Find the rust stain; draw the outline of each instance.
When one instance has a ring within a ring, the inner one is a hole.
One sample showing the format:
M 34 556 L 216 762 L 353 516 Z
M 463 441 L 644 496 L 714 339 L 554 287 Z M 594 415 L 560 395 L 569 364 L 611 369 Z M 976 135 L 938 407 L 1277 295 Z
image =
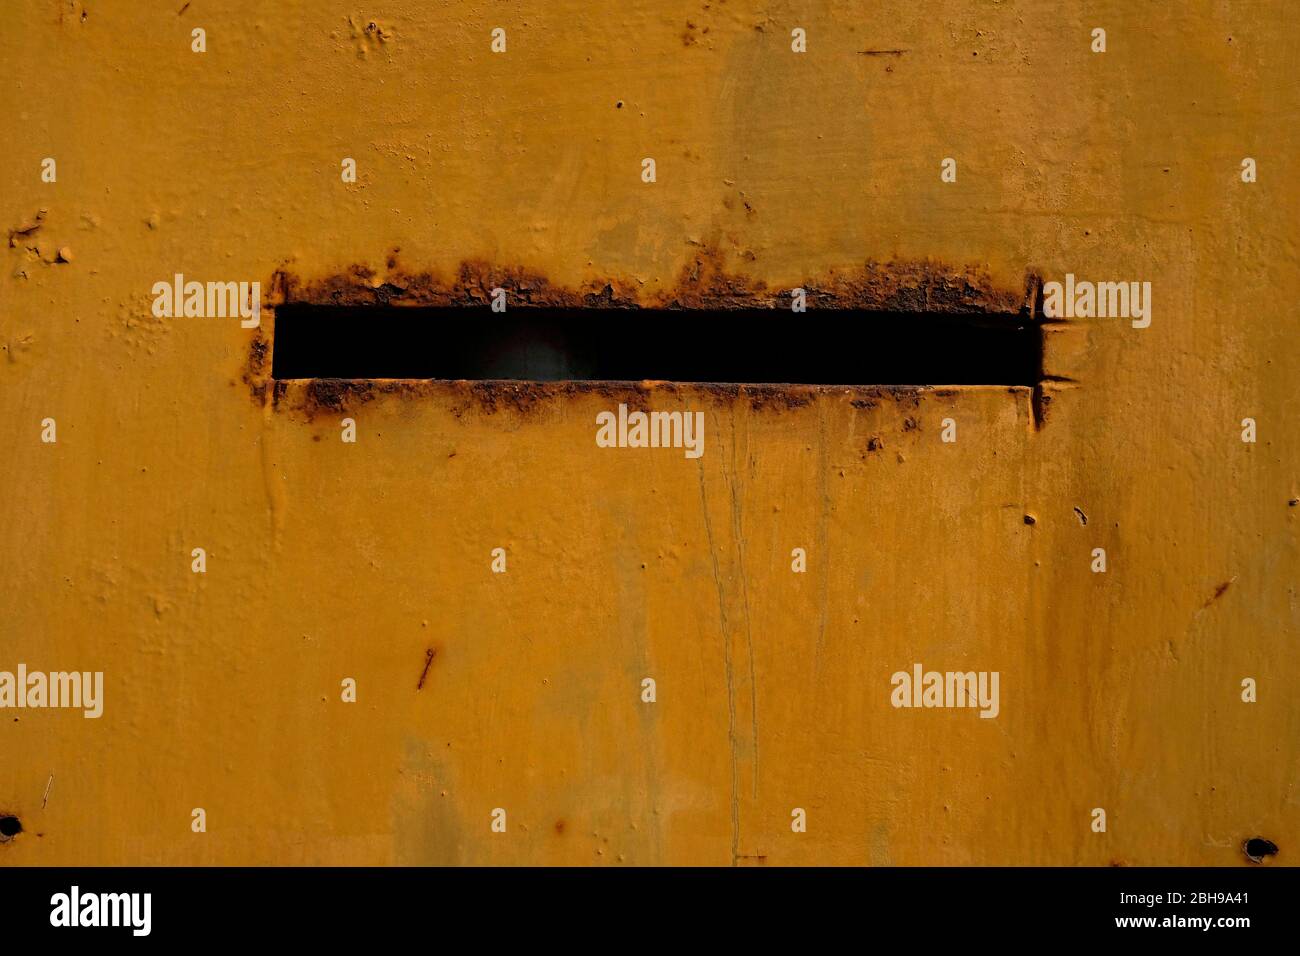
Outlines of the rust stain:
M 375 400 L 388 397 L 406 400 L 437 398 L 448 401 L 452 414 L 459 418 L 472 409 L 484 414 L 510 413 L 532 415 L 555 400 L 591 395 L 626 404 L 633 410 L 649 411 L 655 401 L 667 398 L 729 408 L 744 400 L 754 411 L 780 411 L 804 407 L 823 395 L 848 396 L 855 407 L 866 410 L 888 400 L 905 407 L 915 407 L 923 393 L 948 398 L 953 390 L 923 386 L 839 386 L 730 383 L 705 383 L 598 381 L 568 381 L 546 382 L 510 380 L 320 379 L 269 381 L 246 378 L 258 403 L 269 392 L 273 409 L 292 412 L 310 423 L 322 415 L 346 415 Z
M 414 274 L 403 271 L 392 254 L 388 258 L 388 274 L 382 277 L 368 266 L 355 265 L 335 275 L 308 281 L 284 269 L 276 271 L 269 286 L 271 307 L 288 302 L 345 305 L 487 306 L 494 288 L 505 288 L 512 304 L 561 308 L 752 309 L 789 308 L 791 288 L 769 288 L 763 281 L 725 269 L 721 253 L 707 248 L 699 250 L 682 268 L 675 286 L 642 298 L 634 281 L 607 279 L 592 281 L 577 289 L 558 286 L 541 274 L 522 267 L 496 267 L 477 259 L 463 262 L 449 282 L 428 271 Z M 1027 275 L 1025 289 L 997 288 L 983 269 L 955 268 L 929 261 L 869 262 L 853 270 L 834 271 L 803 283 L 810 307 L 845 310 L 927 311 L 947 313 L 987 313 L 1012 315 L 1038 308 L 1042 282 L 1035 272 Z
M 1235 577 L 1218 585 L 1213 594 L 1202 606 L 1202 610 L 1206 609 L 1220 598 L 1230 587 L 1236 579 Z
M 1053 397 L 1046 393 L 1041 382 L 1033 387 L 1031 399 L 1031 407 L 1033 423 L 1035 430 L 1041 429 L 1047 422 Z

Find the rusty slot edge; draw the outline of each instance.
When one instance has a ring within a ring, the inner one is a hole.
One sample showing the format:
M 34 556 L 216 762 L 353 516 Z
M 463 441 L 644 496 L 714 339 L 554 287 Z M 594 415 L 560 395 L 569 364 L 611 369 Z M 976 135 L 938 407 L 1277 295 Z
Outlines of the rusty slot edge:
M 338 273 L 308 280 L 284 266 L 273 273 L 264 307 L 272 319 L 277 306 L 287 304 L 414 307 L 488 307 L 494 288 L 504 288 L 512 306 L 628 310 L 648 309 L 727 310 L 790 308 L 791 288 L 769 288 L 763 281 L 726 271 L 717 253 L 704 250 L 684 265 L 675 285 L 643 297 L 633 282 L 609 279 L 590 281 L 577 288 L 558 285 L 540 273 L 521 267 L 500 267 L 478 260 L 464 260 L 449 281 L 429 271 L 413 273 L 398 264 L 396 249 L 387 258 L 383 275 L 367 265 L 353 265 Z M 920 394 L 955 395 L 958 389 L 928 386 L 847 386 L 585 381 L 562 382 L 347 379 L 273 380 L 270 373 L 273 336 L 265 319 L 251 343 L 242 378 L 257 405 L 295 412 L 310 422 L 319 414 L 344 414 L 382 396 L 451 398 L 457 417 L 472 407 L 489 414 L 505 408 L 524 413 L 546 399 L 595 393 L 645 410 L 652 391 L 728 403 L 745 398 L 754 409 L 801 407 L 822 393 L 849 394 L 855 407 L 872 407 L 882 400 L 919 404 Z M 956 268 L 932 261 L 865 262 L 861 267 L 831 272 L 802 284 L 809 308 L 984 315 L 1042 322 L 1042 277 L 1030 269 L 1020 290 L 996 286 L 984 268 Z M 1011 393 L 1030 392 L 1034 428 L 1044 424 L 1047 403 L 1040 384 L 1031 390 L 1024 386 L 1006 386 Z

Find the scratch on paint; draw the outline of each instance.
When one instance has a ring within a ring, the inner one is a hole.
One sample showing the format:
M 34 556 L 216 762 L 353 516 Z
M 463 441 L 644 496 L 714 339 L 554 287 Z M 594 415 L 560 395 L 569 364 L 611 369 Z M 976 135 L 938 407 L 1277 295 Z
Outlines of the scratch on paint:
M 264 486 L 266 493 L 274 547 L 279 550 L 285 517 L 284 512 L 284 492 L 282 486 L 277 483 L 274 474 L 275 462 L 271 460 L 272 451 L 270 445 L 270 440 L 272 421 L 271 417 L 272 409 L 268 400 L 263 407 L 263 427 L 261 437 L 259 442 Z
M 436 654 L 436 649 L 429 647 L 426 651 L 426 658 L 423 670 L 417 685 L 417 690 L 421 690 L 424 686 L 427 675 L 433 660 Z
M 731 494 L 733 525 L 736 542 L 745 616 L 746 641 L 748 657 L 752 743 L 754 756 L 752 778 L 752 790 L 754 798 L 758 797 L 759 761 L 759 743 L 757 709 L 757 688 L 746 565 L 745 540 L 742 530 L 740 504 L 738 493 L 740 474 L 736 461 L 737 443 L 735 429 L 735 409 L 733 405 L 731 424 L 732 452 L 732 469 L 729 484 Z M 748 427 L 746 433 L 748 451 Z
M 1217 586 L 1213 595 L 1202 604 L 1201 611 L 1209 607 L 1222 596 L 1237 579 L 1235 575 L 1233 577 Z
M 826 435 L 825 406 L 818 409 L 819 455 L 818 465 L 819 475 L 819 483 L 822 499 L 821 512 L 817 535 L 817 559 L 821 566 L 819 610 L 819 624 L 815 656 L 817 673 L 820 673 L 827 618 L 829 581 L 828 538 L 828 529 L 830 510 L 830 499 L 828 482 L 830 469 Z
M 732 847 L 733 866 L 736 862 L 739 845 L 739 811 L 736 720 L 731 649 L 725 605 L 725 596 L 711 524 L 707 499 L 703 462 L 701 457 L 699 471 L 701 495 L 706 533 L 713 565 L 713 572 L 718 591 L 720 622 L 724 648 L 725 674 L 728 700 L 732 787 L 731 791 Z

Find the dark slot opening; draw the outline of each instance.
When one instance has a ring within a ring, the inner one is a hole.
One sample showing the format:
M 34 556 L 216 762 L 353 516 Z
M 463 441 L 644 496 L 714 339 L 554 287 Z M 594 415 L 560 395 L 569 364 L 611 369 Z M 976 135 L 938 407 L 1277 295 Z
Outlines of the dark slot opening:
M 816 385 L 1036 385 L 1041 377 L 1042 330 L 1029 316 L 833 310 L 748 310 L 744 311 L 511 308 L 499 314 L 486 309 L 286 304 L 275 309 L 272 373 L 274 379 L 313 378 L 369 379 L 374 378 L 565 381 L 572 380 L 811 384 Z

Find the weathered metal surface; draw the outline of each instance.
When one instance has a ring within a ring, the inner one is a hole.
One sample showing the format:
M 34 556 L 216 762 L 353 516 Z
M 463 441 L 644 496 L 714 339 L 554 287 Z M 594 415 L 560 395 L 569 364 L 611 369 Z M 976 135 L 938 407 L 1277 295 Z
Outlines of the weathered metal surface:
M 1298 839 L 1298 357 L 1289 305 L 1298 295 L 1295 22 L 1288 5 L 1105 4 L 1085 15 L 1040 2 L 775 5 L 720 3 L 341 6 L 337 3 L 110 4 L 28 1 L 11 8 L 0 41 L 4 273 L 0 277 L 0 599 L 0 666 L 105 672 L 103 717 L 50 709 L 0 712 L 0 809 L 23 823 L 0 847 L 0 864 L 229 863 L 1136 863 L 1248 865 L 1246 839 L 1277 844 L 1261 865 L 1287 865 Z M 810 289 L 810 306 L 1017 310 L 1064 274 L 1153 283 L 1154 321 L 1066 320 L 1051 325 L 1038 400 L 1028 388 L 792 389 L 746 386 L 270 382 L 273 309 L 285 297 L 477 306 L 497 284 L 533 302 L 610 308 L 771 306 L 796 285 Z M 268 310 L 261 331 L 229 319 L 153 317 L 150 287 L 178 272 L 201 281 L 262 281 Z M 1000 713 L 892 708 L 890 676 L 913 665 L 1001 673 Z M 705 413 L 705 450 L 597 448 L 594 421 L 616 405 Z M 492 27 L 508 29 L 508 52 L 490 53 Z M 1108 30 L 1107 53 L 1090 52 L 1093 26 Z M 1259 161 L 1258 183 L 1239 180 L 1245 156 Z M 808 53 L 791 53 L 794 26 L 808 30 Z M 1258 443 L 1239 440 L 1244 417 L 1258 420 Z M 356 419 L 357 443 L 339 441 L 343 416 Z M 940 181 L 942 158 L 957 158 L 957 182 Z M 340 181 L 342 158 L 357 159 L 357 182 Z M 791 809 L 807 810 L 807 833 L 791 832 Z M 57 419 L 58 443 L 40 441 L 44 418 Z M 807 573 L 790 571 L 794 547 L 807 549 Z M 657 182 L 640 180 L 642 158 L 657 159 Z M 640 701 L 642 678 L 657 680 L 657 702 Z M 41 182 L 43 158 L 57 159 L 57 182 Z

